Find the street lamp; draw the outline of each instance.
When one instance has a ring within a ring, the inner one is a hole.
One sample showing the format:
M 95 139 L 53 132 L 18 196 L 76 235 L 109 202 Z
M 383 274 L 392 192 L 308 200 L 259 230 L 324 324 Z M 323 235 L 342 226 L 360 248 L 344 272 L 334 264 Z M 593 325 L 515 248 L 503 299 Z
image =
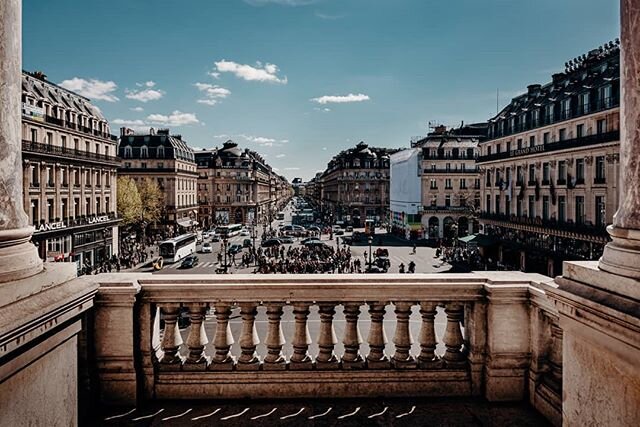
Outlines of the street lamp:
M 257 234 L 256 227 L 256 222 L 254 221 L 252 225 L 252 236 L 251 236 L 253 240 L 253 252 L 254 262 L 254 266 L 257 267 L 257 259 L 256 246 L 255 246 Z
M 371 271 L 372 263 L 372 245 L 373 239 L 370 235 L 368 239 L 369 247 L 369 271 Z
M 228 240 L 225 236 L 223 239 L 224 263 L 224 272 L 226 275 L 228 266 L 227 265 L 227 248 Z

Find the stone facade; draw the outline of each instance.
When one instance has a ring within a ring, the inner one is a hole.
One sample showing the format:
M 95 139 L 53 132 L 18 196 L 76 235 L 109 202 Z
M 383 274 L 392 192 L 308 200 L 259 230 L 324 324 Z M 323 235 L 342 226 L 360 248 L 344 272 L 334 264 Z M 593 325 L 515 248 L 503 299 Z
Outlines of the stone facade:
M 140 181 L 148 178 L 156 181 L 163 194 L 164 208 L 162 214 L 162 224 L 171 231 L 183 231 L 189 229 L 198 224 L 197 183 L 198 175 L 193 151 L 183 139 L 181 135 L 171 135 L 168 129 L 151 129 L 148 133 L 140 134 L 122 127 L 119 145 L 118 154 L 122 161 L 122 165 L 118 171 L 119 175 L 131 177 L 135 181 Z
M 22 73 L 22 136 L 24 207 L 35 230 L 32 240 L 37 246 L 41 259 L 48 261 L 71 261 L 77 264 L 79 272 L 96 267 L 118 252 L 117 185 L 117 169 L 120 163 L 116 155 L 116 137 L 111 135 L 108 123 L 99 111 L 85 98 L 47 81 L 42 73 Z
M 517 97 L 495 117 L 490 120 L 489 139 L 480 144 L 480 155 L 477 160 L 481 175 L 481 220 L 486 234 L 495 238 L 501 246 L 493 257 L 511 268 L 537 272 L 553 276 L 560 273 L 563 259 L 598 259 L 608 240 L 604 225 L 611 223 L 618 200 L 620 134 L 619 45 L 613 41 L 568 64 L 565 73 L 553 74 L 553 81 L 545 85 L 529 85 L 527 93 Z
M 325 171 L 317 180 L 317 185 L 320 185 L 320 199 L 315 201 L 320 207 L 323 217 L 328 223 L 333 217 L 333 222 L 342 221 L 355 227 L 363 227 L 366 219 L 371 219 L 378 223 L 387 222 L 389 214 L 389 179 L 390 155 L 398 150 L 393 149 L 369 147 L 365 142 L 361 142 L 353 148 L 343 151 L 337 155 L 329 162 Z
M 221 149 L 199 151 L 195 153 L 198 169 L 198 201 L 203 224 L 207 228 L 222 224 L 267 224 L 273 220 L 278 209 L 282 207 L 291 196 L 291 187 L 285 178 L 275 173 L 259 154 L 248 149 L 242 150 L 234 141 L 227 141 Z

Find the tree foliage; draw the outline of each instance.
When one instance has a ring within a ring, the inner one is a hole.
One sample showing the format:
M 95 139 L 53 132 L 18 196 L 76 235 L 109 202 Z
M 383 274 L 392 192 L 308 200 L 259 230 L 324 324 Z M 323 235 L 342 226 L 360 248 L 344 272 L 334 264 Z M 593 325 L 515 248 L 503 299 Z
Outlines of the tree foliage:
M 145 178 L 138 183 L 138 192 L 140 196 L 142 207 L 140 217 L 143 221 L 149 224 L 160 220 L 163 203 L 163 193 L 155 179 Z
M 141 217 L 142 203 L 138 189 L 134 181 L 130 177 L 120 176 L 117 181 L 117 207 L 118 215 L 122 220 L 123 225 L 129 225 L 134 224 L 140 221 Z

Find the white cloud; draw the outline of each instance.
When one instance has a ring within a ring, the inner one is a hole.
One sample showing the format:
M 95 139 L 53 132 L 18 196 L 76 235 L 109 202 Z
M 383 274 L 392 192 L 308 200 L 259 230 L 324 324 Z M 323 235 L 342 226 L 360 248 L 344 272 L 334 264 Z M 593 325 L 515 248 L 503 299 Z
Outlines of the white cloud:
M 290 141 L 287 139 L 282 139 L 278 140 L 274 138 L 260 136 L 256 136 L 247 134 L 236 134 L 232 135 L 228 134 L 219 134 L 212 137 L 219 139 L 236 139 L 240 138 L 248 142 L 254 143 L 263 147 L 280 147 L 284 144 Z
M 272 167 L 273 170 L 275 171 L 279 171 L 280 169 L 276 167 Z
M 279 154 L 274 157 L 278 158 L 283 158 L 287 155 L 283 154 Z
M 218 79 L 220 78 L 220 74 L 219 72 L 215 72 L 211 71 L 207 73 L 207 74 L 217 80 Z
M 147 117 L 147 121 L 153 124 L 164 126 L 172 127 L 176 127 L 180 126 L 200 123 L 195 114 L 193 113 L 185 113 L 178 110 L 174 110 L 171 114 L 167 115 L 159 114 L 152 114 Z
M 157 84 L 153 81 L 146 81 L 148 82 L 140 83 L 136 83 L 136 86 L 139 87 L 146 87 L 150 88 L 155 86 Z
M 297 171 L 301 169 L 298 167 L 288 167 L 283 169 L 286 169 L 284 170 L 293 171 Z
M 161 99 L 164 96 L 165 92 L 161 90 L 152 89 L 150 85 L 148 89 L 138 90 L 131 90 L 127 89 L 125 90 L 126 98 L 136 100 L 144 103 Z M 154 82 L 148 82 L 144 85 L 147 85 Z
M 237 77 L 249 81 L 256 81 L 286 84 L 288 80 L 286 76 L 281 78 L 277 76 L 278 68 L 276 65 L 268 63 L 264 64 L 257 62 L 257 67 L 225 60 L 215 62 L 216 69 L 218 73 L 229 72 L 233 74 Z
M 198 83 L 200 82 L 194 84 L 199 91 L 202 92 L 205 97 L 206 98 L 197 100 L 198 103 L 200 103 L 212 106 L 217 104 L 221 98 L 222 99 L 226 98 L 232 93 L 227 89 L 219 86 L 206 83 Z
M 109 102 L 114 102 L 120 99 L 111 93 L 117 89 L 117 85 L 112 81 L 103 81 L 95 79 L 91 79 L 87 80 L 82 78 L 75 77 L 71 79 L 62 81 L 59 85 L 64 88 L 73 91 L 92 100 L 101 100 Z
M 327 151 L 327 147 L 322 147 L 323 152 L 324 151 Z
M 131 111 L 140 112 L 144 111 L 144 108 L 139 106 L 138 107 L 130 108 Z
M 350 93 L 347 95 L 327 95 L 316 98 L 312 98 L 311 101 L 321 104 L 336 103 L 342 103 L 361 102 L 370 100 L 370 96 L 363 94 L 356 94 Z

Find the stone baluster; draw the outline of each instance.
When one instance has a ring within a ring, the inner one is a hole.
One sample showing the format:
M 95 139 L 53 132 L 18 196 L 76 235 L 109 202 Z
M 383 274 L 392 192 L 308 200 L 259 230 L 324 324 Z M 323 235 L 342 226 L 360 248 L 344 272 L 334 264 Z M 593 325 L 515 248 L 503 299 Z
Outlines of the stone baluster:
M 257 370 L 259 367 L 260 361 L 256 354 L 256 345 L 260 342 L 257 333 L 255 325 L 255 318 L 257 314 L 257 303 L 246 303 L 240 305 L 241 309 L 241 314 L 243 325 L 241 335 L 239 342 L 241 349 L 241 354 L 238 359 L 237 368 L 239 370 Z
M 164 370 L 179 370 L 183 361 L 183 357 L 179 353 L 179 349 L 183 342 L 177 321 L 181 307 L 178 304 L 162 305 L 161 310 L 164 320 L 164 328 L 161 346 L 163 354 L 160 360 L 160 368 Z
M 289 366 L 291 370 L 304 369 L 312 369 L 312 360 L 308 352 L 308 348 L 312 341 L 310 337 L 307 320 L 308 320 L 310 303 L 295 303 L 293 311 L 295 322 L 294 336 L 292 341 L 293 353 L 291 357 Z
M 35 274 L 41 271 L 43 265 L 36 248 L 30 241 L 34 229 L 29 224 L 29 220 L 23 208 L 23 185 L 21 139 L 22 134 L 21 119 L 22 54 L 22 13 L 21 0 L 1 0 L 0 6 L 0 156 L 3 165 L 0 169 L 0 283 L 18 280 Z
M 319 303 L 320 328 L 318 342 L 319 351 L 316 360 L 316 369 L 335 369 L 339 368 L 338 360 L 334 353 L 334 348 L 337 340 L 333 324 L 333 318 L 335 314 L 335 303 Z
M 364 368 L 364 360 L 359 351 L 362 340 L 358 325 L 358 319 L 360 312 L 360 303 L 346 303 L 344 306 L 344 315 L 346 322 L 344 337 L 343 336 L 344 353 L 341 359 L 343 368 L 350 369 L 355 369 Z
M 229 323 L 229 318 L 231 314 L 231 309 L 229 303 L 219 303 L 215 305 L 216 327 L 215 335 L 213 343 L 215 348 L 215 354 L 212 359 L 208 369 L 215 370 L 233 370 L 234 359 L 230 352 L 230 347 L 234 342 Z
M 387 340 L 383 324 L 386 302 L 377 302 L 369 304 L 370 324 L 370 328 L 367 341 L 369 345 L 369 353 L 366 358 L 367 362 L 367 367 L 371 369 L 385 369 L 390 367 L 390 362 L 384 351 Z
M 562 362 L 563 340 L 563 330 L 558 326 L 556 318 L 556 322 L 552 323 L 550 327 L 551 335 L 551 345 L 548 358 L 549 362 L 551 378 L 557 389 L 561 390 L 562 384 Z
M 409 322 L 413 303 L 409 302 L 395 302 L 396 326 L 393 341 L 395 345 L 395 352 L 392 358 L 393 367 L 400 369 L 408 369 L 417 367 L 414 357 L 410 353 L 411 348 L 413 341 L 409 326 Z
M 464 353 L 462 351 L 462 346 L 464 342 L 463 336 L 461 330 L 461 322 L 463 318 L 463 309 L 462 305 L 454 303 L 448 303 L 445 308 L 445 312 L 447 317 L 447 322 L 445 331 L 444 342 L 446 349 L 443 359 L 447 367 L 461 367 L 465 366 L 466 362 Z
M 204 326 L 204 322 L 206 315 L 207 303 L 192 303 L 187 305 L 189 310 L 190 324 L 191 324 L 186 343 L 189 352 L 183 367 L 186 370 L 198 370 L 205 369 L 209 361 L 209 357 L 205 355 L 204 349 L 208 341 Z
M 442 364 L 440 359 L 435 353 L 437 343 L 437 339 L 434 322 L 435 320 L 437 304 L 432 302 L 421 302 L 420 305 L 421 306 L 420 313 L 422 317 L 422 321 L 419 340 L 421 349 L 420 355 L 418 357 L 418 366 L 423 369 L 431 369 L 441 367 Z
M 286 369 L 286 361 L 282 353 L 282 348 L 286 341 L 285 340 L 281 324 L 281 320 L 283 313 L 283 303 L 270 303 L 266 305 L 267 307 L 268 328 L 265 343 L 267 349 L 267 354 L 264 359 L 263 368 L 265 370 L 282 370 Z

